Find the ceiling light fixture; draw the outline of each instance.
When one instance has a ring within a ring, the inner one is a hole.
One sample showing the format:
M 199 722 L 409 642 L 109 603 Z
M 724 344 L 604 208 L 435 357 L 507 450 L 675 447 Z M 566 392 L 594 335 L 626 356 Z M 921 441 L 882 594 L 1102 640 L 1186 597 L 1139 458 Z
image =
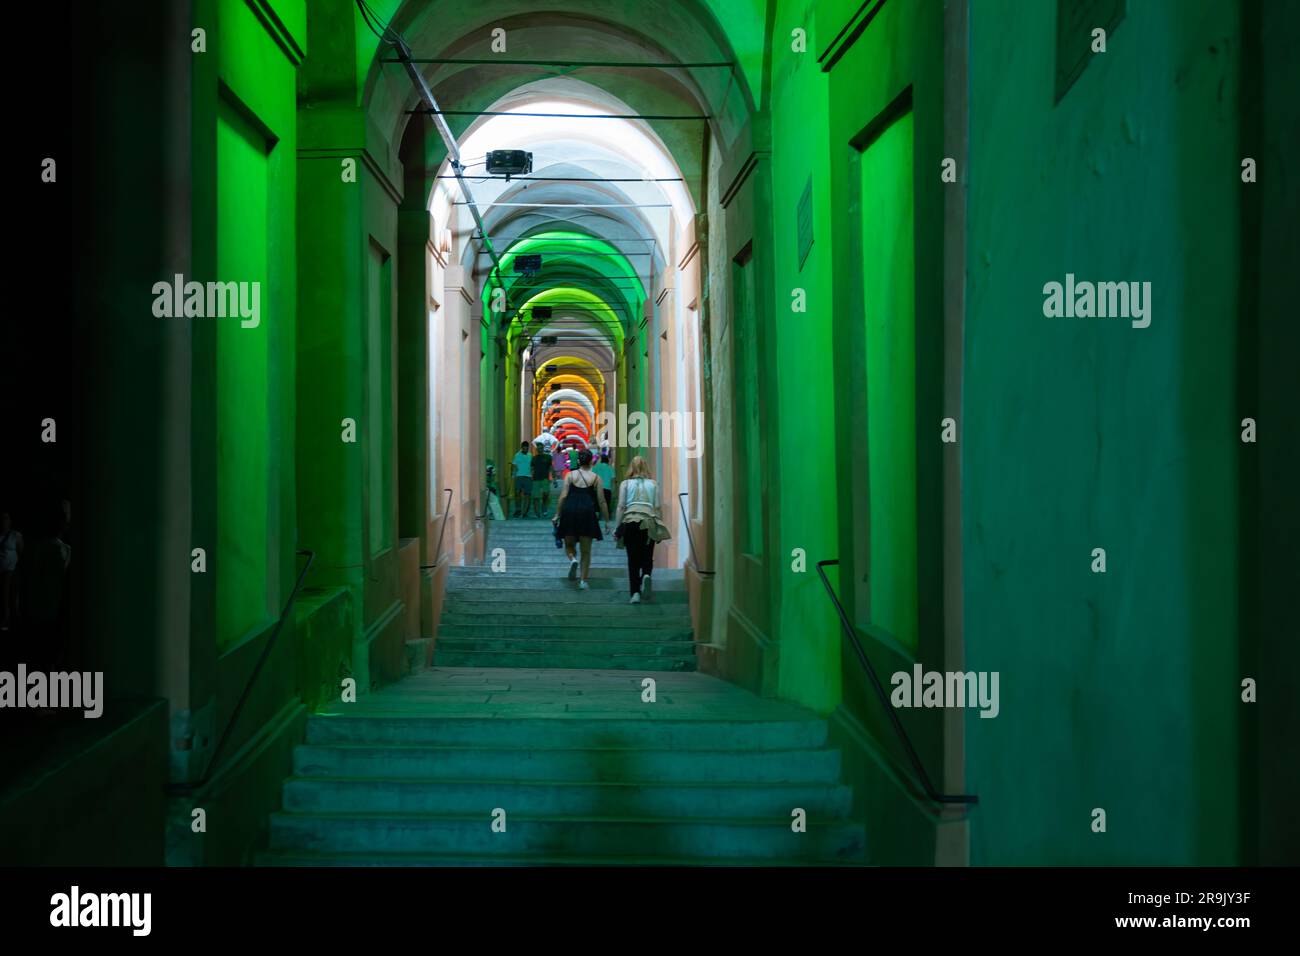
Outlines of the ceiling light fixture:
M 533 153 L 522 150 L 493 150 L 486 153 L 486 168 L 488 173 L 492 175 L 504 175 L 507 180 L 512 176 L 522 175 L 531 173 L 533 168 Z

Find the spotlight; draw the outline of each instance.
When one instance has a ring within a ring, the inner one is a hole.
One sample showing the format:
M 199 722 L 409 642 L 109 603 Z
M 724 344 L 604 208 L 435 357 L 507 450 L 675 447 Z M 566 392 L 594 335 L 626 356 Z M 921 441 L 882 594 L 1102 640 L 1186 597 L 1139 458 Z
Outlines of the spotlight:
M 488 174 L 509 176 L 526 174 L 531 172 L 533 167 L 533 153 L 520 150 L 493 150 L 486 153 L 486 166 Z

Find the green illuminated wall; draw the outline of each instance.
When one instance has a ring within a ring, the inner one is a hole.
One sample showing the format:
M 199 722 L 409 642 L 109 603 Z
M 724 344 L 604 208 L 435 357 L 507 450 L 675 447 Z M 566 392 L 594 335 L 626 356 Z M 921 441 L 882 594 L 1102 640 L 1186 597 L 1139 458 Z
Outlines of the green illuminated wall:
M 358 45 L 374 41 L 349 4 L 311 3 L 307 22 L 310 40 L 320 52 L 306 61 L 298 84 L 299 166 L 299 213 L 296 230 L 303 322 L 297 345 L 300 372 L 298 386 L 299 542 L 318 554 L 311 581 L 318 586 L 346 588 L 352 601 L 350 659 L 341 665 L 363 691 L 401 675 L 405 659 L 405 606 L 420 596 L 403 591 L 399 579 L 398 449 L 428 444 L 424 433 L 413 439 L 402 430 L 423 425 L 415 409 L 404 415 L 403 400 L 419 406 L 419 391 L 397 389 L 398 346 L 408 325 L 397 321 L 396 306 L 411 299 L 399 295 L 398 212 L 406 183 L 394 148 L 361 106 L 354 58 Z M 342 440 L 345 419 L 356 423 L 355 442 Z
M 870 620 L 897 638 L 907 648 L 915 652 L 917 643 L 916 444 L 915 404 L 910 399 L 915 389 L 916 340 L 915 336 L 913 247 L 914 243 L 912 178 L 914 172 L 912 115 L 910 111 L 893 121 L 861 154 L 862 280 L 866 329 L 867 432 L 864 443 L 853 451 L 865 454 L 869 476 L 870 578 Z
M 945 668 L 945 600 L 943 570 L 943 459 L 937 431 L 944 403 L 944 196 L 937 176 L 944 149 L 944 18 L 941 4 L 895 0 L 885 3 L 855 40 L 851 29 L 839 34 L 854 12 L 837 3 L 817 4 L 809 47 L 815 56 L 832 45 L 834 61 L 826 81 L 828 102 L 826 148 L 831 203 L 825 211 L 833 241 L 827 253 L 833 275 L 819 300 L 830 313 L 835 392 L 826 408 L 833 409 L 838 488 L 836 516 L 839 566 L 828 573 L 869 659 L 886 685 L 895 672 Z M 847 776 L 855 783 L 865 812 L 875 818 L 873 858 L 882 863 L 928 864 L 961 860 L 941 852 L 940 833 L 887 715 L 855 654 L 846 642 L 835 646 L 842 681 L 832 723 L 845 747 Z M 944 785 L 944 713 L 932 708 L 898 714 L 930 777 Z M 821 625 L 835 634 L 834 618 Z
M 195 56 L 194 149 L 194 277 L 260 285 L 257 324 L 238 316 L 195 323 L 193 347 L 196 378 L 193 519 L 198 540 L 212 540 L 209 574 L 196 577 L 192 610 L 197 639 L 224 655 L 221 666 L 234 674 L 242 668 L 243 645 L 264 639 L 280 607 L 282 582 L 293 574 L 293 415 L 296 260 L 292 237 L 296 188 L 295 59 L 291 33 L 274 37 L 246 4 L 224 1 L 195 4 L 194 22 L 208 32 L 209 53 Z M 216 673 L 192 675 L 199 699 L 220 687 Z M 282 3 L 282 23 L 302 25 L 304 13 L 301 4 Z
M 834 612 L 812 567 L 816 561 L 839 556 L 836 514 L 851 492 L 846 478 L 849 470 L 862 462 L 859 455 L 840 456 L 835 425 L 840 399 L 833 374 L 834 280 L 830 155 L 829 76 L 816 67 L 817 46 L 839 30 L 839 23 L 829 30 L 820 4 L 776 3 L 771 68 L 773 219 L 776 318 L 770 355 L 775 358 L 782 393 L 774 411 L 784 453 L 776 463 L 782 475 L 779 503 L 770 516 L 777 523 L 778 617 L 781 640 L 780 693 L 824 712 L 840 703 L 840 639 Z M 798 205 L 810 181 L 812 242 L 804 257 L 798 243 Z M 807 571 L 797 572 L 791 556 L 797 547 L 807 555 Z M 794 30 L 806 31 L 806 53 L 793 50 Z M 803 292 L 806 312 L 794 312 L 795 290 Z M 827 487 L 811 477 L 826 469 L 834 476 Z
M 766 87 L 765 69 L 767 65 L 768 37 L 766 30 L 770 3 L 765 0 L 703 0 L 703 4 L 711 12 L 719 27 L 724 32 L 756 102 L 761 102 L 761 93 Z
M 1236 101 L 1241 66 L 1240 13 L 1236 3 L 1130 2 L 1126 17 L 1060 104 L 1053 106 L 1054 5 L 992 2 L 974 4 L 971 19 L 971 125 L 968 317 L 962 434 L 967 665 L 1002 672 L 1002 714 L 992 721 L 968 716 L 968 780 L 985 802 L 972 826 L 972 863 L 1231 864 L 1239 849 L 1237 546 L 1238 415 L 1235 376 L 1240 240 L 1236 225 L 1241 188 Z M 1046 319 L 1042 286 L 1069 273 L 1088 280 L 1139 280 L 1152 282 L 1152 326 L 1136 330 L 1123 320 Z M 1108 833 L 1090 831 L 1092 809 L 1107 810 Z M 1092 574 L 1092 549 L 1106 549 L 1107 572 Z
M 217 639 L 225 647 L 265 624 L 269 616 L 267 527 L 269 495 L 268 400 L 268 322 L 245 328 L 243 319 L 220 324 L 217 333 L 218 546 L 215 557 L 217 580 Z M 265 289 L 267 281 L 267 144 L 264 136 L 225 99 L 219 103 L 217 134 L 218 274 L 222 281 L 256 282 Z
M 296 339 L 298 328 L 298 260 L 295 231 L 298 191 L 296 74 L 306 44 L 305 5 L 294 0 L 274 0 L 272 21 L 238 0 L 199 0 L 193 4 L 192 25 L 206 32 L 207 51 L 192 56 L 190 137 L 191 273 L 197 280 L 260 283 L 258 325 L 244 327 L 241 317 L 191 319 L 190 439 L 189 531 L 193 545 L 207 548 L 208 571 L 189 575 L 190 653 L 183 662 L 190 695 L 172 700 L 171 729 L 173 771 L 193 776 L 204 769 L 270 633 L 296 572 Z M 209 813 L 229 821 L 229 839 L 217 846 L 179 836 L 189 828 L 177 825 L 167 850 L 171 862 L 237 863 L 254 840 L 285 764 L 302 704 L 295 690 L 295 623 L 288 621 L 222 755 L 222 789 L 202 796 Z
M 365 440 L 369 494 L 369 552 L 373 556 L 393 546 L 394 489 L 393 472 L 394 411 L 393 407 L 392 258 L 373 240 L 369 246 L 366 267 L 368 301 L 366 354 L 367 358 L 367 387 L 366 392 L 367 424 Z
M 737 465 L 735 480 L 742 552 L 760 557 L 765 550 L 763 541 L 764 515 L 763 493 L 765 462 L 761 435 L 759 369 L 762 354 L 757 304 L 756 267 L 751 258 L 742 263 L 733 263 L 731 275 L 734 293 L 733 339 L 734 347 L 736 444 L 733 457 Z
M 236 674 L 243 667 L 241 657 L 265 636 L 280 606 L 282 582 L 293 574 L 293 415 L 296 260 L 292 237 L 296 188 L 295 61 L 293 34 L 273 35 L 246 4 L 224 1 L 195 4 L 194 23 L 207 31 L 208 53 L 195 56 L 195 277 L 260 284 L 258 322 L 235 317 L 195 327 L 196 417 L 194 518 L 198 536 L 217 542 L 208 577 L 196 579 L 195 626 L 199 635 L 209 633 L 223 657 L 221 666 Z M 286 2 L 278 13 L 287 30 L 304 22 L 302 4 Z M 211 676 L 193 677 L 201 687 Z

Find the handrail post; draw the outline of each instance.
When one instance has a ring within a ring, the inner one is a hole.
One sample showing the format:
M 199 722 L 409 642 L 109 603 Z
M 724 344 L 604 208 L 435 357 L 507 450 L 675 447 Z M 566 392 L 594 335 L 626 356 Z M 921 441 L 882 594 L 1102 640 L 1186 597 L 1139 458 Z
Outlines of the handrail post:
M 862 666 L 866 670 L 876 694 L 905 750 L 911 764 L 927 796 L 935 803 L 973 805 L 978 803 L 978 797 L 973 795 L 948 795 L 939 793 L 932 783 L 900 719 L 892 706 L 876 672 L 858 638 L 837 595 L 823 570 L 823 566 L 838 566 L 839 559 L 828 559 L 817 562 L 816 568 L 824 586 L 835 607 L 843 629 L 850 641 Z

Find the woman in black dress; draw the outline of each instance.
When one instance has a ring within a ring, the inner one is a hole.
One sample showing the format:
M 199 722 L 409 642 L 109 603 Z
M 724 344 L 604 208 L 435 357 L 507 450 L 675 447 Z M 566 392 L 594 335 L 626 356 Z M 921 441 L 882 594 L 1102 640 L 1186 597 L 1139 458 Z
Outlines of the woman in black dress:
M 568 473 L 565 477 L 561 494 L 556 507 L 556 518 L 557 534 L 564 539 L 566 555 L 570 558 L 569 580 L 573 580 L 581 575 L 579 589 L 588 589 L 592 538 L 604 540 L 597 513 L 607 525 L 609 516 L 600 478 L 591 471 L 593 456 L 589 449 L 583 449 L 578 456 L 578 469 Z M 578 544 L 581 550 L 581 563 L 577 554 Z

